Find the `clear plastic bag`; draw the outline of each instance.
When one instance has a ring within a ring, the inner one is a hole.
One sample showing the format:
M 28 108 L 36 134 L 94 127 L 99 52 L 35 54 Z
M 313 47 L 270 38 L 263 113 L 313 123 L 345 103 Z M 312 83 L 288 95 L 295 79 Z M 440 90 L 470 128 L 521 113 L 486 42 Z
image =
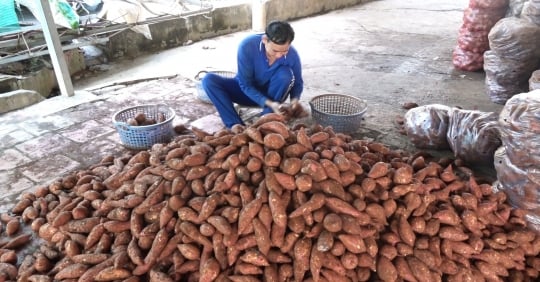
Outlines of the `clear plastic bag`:
M 498 183 L 494 189 L 505 192 L 508 198 L 508 202 L 514 207 L 523 209 L 527 211 L 526 219 L 529 223 L 529 227 L 540 232 L 540 172 L 535 168 L 522 169 L 509 159 L 505 145 L 496 150 L 494 160 L 494 165 L 497 175 Z
M 515 95 L 507 101 L 500 114 L 498 120 L 501 139 L 507 150 L 506 153 L 512 162 L 521 166 L 519 167 L 540 167 L 540 90 L 534 90 L 530 92 Z
M 540 42 L 540 26 L 539 26 L 524 19 L 511 17 L 513 18 L 503 18 L 496 23 L 488 34 L 490 49 L 499 56 L 520 61 L 526 61 L 537 60 L 540 55 L 540 48 L 538 48 L 538 42 Z
M 501 141 L 499 136 L 497 114 L 492 112 L 484 112 L 473 110 L 465 110 L 456 108 L 452 108 L 449 112 L 449 124 L 447 134 L 447 141 L 451 149 L 456 157 L 461 159 L 468 163 L 477 164 L 492 164 L 495 150 L 501 146 Z
M 518 17 L 520 16 L 523 9 L 524 3 L 528 2 L 530 0 L 510 0 L 509 3 L 508 9 L 507 9 L 505 17 Z
M 492 102 L 499 104 L 505 104 L 507 100 L 516 94 L 525 92 L 529 90 L 529 83 L 528 79 L 530 75 L 538 66 L 535 60 L 528 60 L 526 61 L 503 57 L 500 56 L 491 50 L 489 50 L 484 53 L 484 64 L 486 91 Z
M 448 114 L 450 107 L 443 105 L 433 104 L 418 107 L 408 110 L 404 117 L 405 121 L 405 130 L 412 143 L 418 148 L 435 149 L 448 149 L 449 147 L 446 137 L 449 119 Z
M 540 69 L 535 71 L 534 71 L 528 81 L 529 83 L 529 91 L 534 91 L 532 90 L 540 89 Z
M 524 4 L 523 9 L 521 13 L 521 17 L 536 25 L 540 25 L 540 1 L 529 1 Z

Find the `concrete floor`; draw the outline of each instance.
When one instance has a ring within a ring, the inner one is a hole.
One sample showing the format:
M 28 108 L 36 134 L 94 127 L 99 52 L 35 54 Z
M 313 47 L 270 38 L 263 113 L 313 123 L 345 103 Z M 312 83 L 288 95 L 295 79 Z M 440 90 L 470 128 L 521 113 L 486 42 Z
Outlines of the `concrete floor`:
M 468 0 L 386 0 L 378 1 L 291 22 L 297 34 L 294 44 L 301 54 L 304 70 L 305 91 L 301 101 L 307 106 L 308 101 L 317 95 L 328 93 L 338 93 L 352 95 L 366 100 L 369 108 L 354 137 L 374 139 L 392 147 L 412 151 L 416 150 L 406 137 L 399 133 L 396 118 L 403 116 L 406 111 L 401 105 L 406 102 L 414 102 L 420 105 L 440 104 L 478 110 L 499 112 L 502 106 L 492 103 L 485 92 L 483 72 L 462 72 L 454 69 L 451 60 L 452 51 L 457 41 L 457 35 Z M 162 102 L 172 107 L 178 115 L 174 122 L 211 129 L 222 127 L 213 106 L 199 102 L 195 96 L 194 76 L 202 69 L 235 70 L 236 45 L 250 30 L 228 35 L 157 53 L 112 64 L 107 71 L 75 81 L 76 95 L 70 98 L 56 97 L 25 109 L 0 115 L 0 191 L 4 196 L 0 201 L 0 209 L 6 209 L 21 192 L 34 189 L 70 172 L 86 168 L 108 154 L 122 154 L 128 152 L 121 144 L 111 119 L 114 113 L 124 108 L 141 104 Z M 140 78 L 164 77 L 135 83 Z

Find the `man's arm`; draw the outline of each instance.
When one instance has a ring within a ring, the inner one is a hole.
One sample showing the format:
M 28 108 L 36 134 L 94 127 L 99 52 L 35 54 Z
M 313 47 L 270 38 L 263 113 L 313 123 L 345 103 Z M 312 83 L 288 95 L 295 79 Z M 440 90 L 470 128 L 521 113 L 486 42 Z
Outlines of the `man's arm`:
M 260 106 L 263 107 L 266 105 L 267 98 L 255 87 L 255 57 L 257 54 L 258 46 L 254 46 L 252 41 L 245 39 L 239 46 L 237 55 L 238 73 L 237 77 L 240 87 L 245 94 Z

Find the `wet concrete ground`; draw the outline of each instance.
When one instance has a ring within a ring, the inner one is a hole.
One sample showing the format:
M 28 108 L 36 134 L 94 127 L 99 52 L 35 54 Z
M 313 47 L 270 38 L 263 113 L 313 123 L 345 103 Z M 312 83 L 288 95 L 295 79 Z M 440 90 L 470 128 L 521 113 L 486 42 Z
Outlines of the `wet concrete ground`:
M 291 22 L 297 34 L 294 44 L 301 54 L 304 70 L 305 90 L 301 101 L 306 107 L 309 100 L 320 94 L 337 93 L 355 96 L 366 100 L 369 108 L 353 137 L 377 140 L 395 148 L 411 151 L 415 150 L 407 138 L 400 133 L 395 120 L 407 111 L 400 106 L 406 102 L 414 102 L 420 105 L 441 104 L 485 111 L 499 111 L 502 107 L 491 102 L 484 90 L 484 74 L 461 72 L 454 69 L 451 62 L 451 55 L 457 39 L 457 32 L 462 22 L 463 10 L 468 4 L 467 0 L 387 0 L 373 2 L 326 14 Z M 121 155 L 130 151 L 122 145 L 111 119 L 114 113 L 125 108 L 142 104 L 165 103 L 175 110 L 177 117 L 173 123 L 197 127 L 212 131 L 223 127 L 213 107 L 197 100 L 194 77 L 201 69 L 235 70 L 235 56 L 237 43 L 251 31 L 246 31 L 199 42 L 186 46 L 109 65 L 106 72 L 86 76 L 75 82 L 76 97 L 56 97 L 30 107 L 0 116 L 0 193 L 4 195 L 0 201 L 0 210 L 6 210 L 21 192 L 30 191 L 70 172 L 86 168 L 98 162 L 107 154 Z M 164 77 L 136 82 L 136 79 Z

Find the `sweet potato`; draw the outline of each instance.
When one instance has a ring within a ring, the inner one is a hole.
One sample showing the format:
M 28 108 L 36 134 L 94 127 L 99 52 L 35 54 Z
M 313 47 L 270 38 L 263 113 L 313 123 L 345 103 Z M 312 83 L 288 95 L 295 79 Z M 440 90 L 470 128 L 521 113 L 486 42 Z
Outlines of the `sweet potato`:
M 416 279 L 420 282 L 427 282 L 432 281 L 431 278 L 431 274 L 429 268 L 421 261 L 415 257 L 413 256 L 407 256 L 406 259 L 409 268 Z
M 94 281 L 113 281 L 118 280 L 125 279 L 132 276 L 132 274 L 129 270 L 121 268 L 117 268 L 113 266 L 110 266 L 98 272 L 94 279 L 96 280 Z
M 215 258 L 210 258 L 203 262 L 200 267 L 200 271 L 201 275 L 199 279 L 201 281 L 212 281 L 219 275 L 220 271 L 220 266 L 218 262 Z
M 347 214 L 354 217 L 361 217 L 362 215 L 363 214 L 354 207 L 347 202 L 341 199 L 334 197 L 326 197 L 325 202 L 325 206 L 330 210 L 336 213 Z
M 209 239 L 205 237 L 201 234 L 196 226 L 192 223 L 184 221 L 180 223 L 180 230 L 186 235 L 198 243 L 208 248 L 209 248 L 213 247 Z
M 326 252 L 332 249 L 332 248 L 334 244 L 334 237 L 333 233 L 332 233 L 327 230 L 323 230 L 318 237 L 315 245 L 316 245 L 317 250 L 321 252 Z
M 367 175 L 369 177 L 375 179 L 387 175 L 389 171 L 389 164 L 388 164 L 384 162 L 376 162 L 371 168 Z
M 295 190 L 296 188 L 295 178 L 292 175 L 284 173 L 276 172 L 275 171 L 274 175 L 277 181 L 284 189 L 291 190 Z
M 295 184 L 298 190 L 302 192 L 306 192 L 311 190 L 313 186 L 313 181 L 312 177 L 306 174 L 299 174 L 301 175 L 297 175 L 295 179 Z
M 276 133 L 270 133 L 266 135 L 265 135 L 263 139 L 263 142 L 264 146 L 268 148 L 273 150 L 277 150 L 285 146 L 286 142 L 285 138 L 281 135 Z
M 251 225 L 252 220 L 253 220 L 261 208 L 262 206 L 262 201 L 260 198 L 256 198 L 242 208 L 239 215 L 238 222 L 238 234 L 242 234 L 246 231 L 248 226 Z
M 330 135 L 328 133 L 324 132 L 316 132 L 310 136 L 310 140 L 312 145 L 326 141 L 330 138 Z
M 239 257 L 239 260 L 248 263 L 258 266 L 268 266 L 270 265 L 266 257 L 261 253 L 257 250 L 252 248 L 247 250 L 246 251 L 246 252 Z
M 454 226 L 459 224 L 461 223 L 461 219 L 454 209 L 445 209 L 444 210 L 440 210 L 433 214 L 433 218 L 438 219 L 441 223 Z
M 285 124 L 281 122 L 277 121 L 272 121 L 261 124 L 259 127 L 258 125 L 258 130 L 262 132 L 263 134 L 274 133 L 278 134 L 282 136 L 286 139 L 289 138 L 289 130 Z
M 334 213 L 329 213 L 324 217 L 323 224 L 324 228 L 329 231 L 333 233 L 337 233 L 342 230 L 343 223 L 342 219 L 338 214 Z
M 310 176 L 315 182 L 319 182 L 324 180 L 328 178 L 324 169 L 320 163 L 316 161 L 310 159 L 307 159 L 303 160 L 302 165 L 301 172 Z
M 270 231 L 266 228 L 262 222 L 256 217 L 252 219 L 252 222 L 253 226 L 258 248 L 261 253 L 265 256 L 267 255 L 271 247 Z
M 293 251 L 293 255 L 294 259 L 293 264 L 293 272 L 295 280 L 298 281 L 302 281 L 305 274 L 309 269 L 310 265 L 310 254 L 312 247 L 312 243 L 311 239 L 303 237 L 299 239 L 295 244 Z
M 319 209 L 324 206 L 325 202 L 325 198 L 324 194 L 320 193 L 316 193 L 312 195 L 312 196 L 308 201 L 304 203 L 288 215 L 291 218 L 304 215 L 312 212 L 315 210 Z
M 76 263 L 68 265 L 57 273 L 54 277 L 55 280 L 71 279 L 75 279 L 80 277 L 87 271 L 89 267 L 86 265 L 78 263 Z
M 327 178 L 333 179 L 339 182 L 341 181 L 341 178 L 339 169 L 336 164 L 334 164 L 331 160 L 327 159 L 322 159 L 321 158 L 320 163 L 324 169 L 326 174 L 329 177 Z
M 398 220 L 398 232 L 402 241 L 412 247 L 415 243 L 416 237 L 414 232 L 406 217 L 402 216 L 400 216 Z
M 347 234 L 340 234 L 336 236 L 338 237 L 338 238 L 343 244 L 347 250 L 353 253 L 358 254 L 362 253 L 366 251 L 366 246 L 364 240 L 359 235 Z
M 380 256 L 377 261 L 377 273 L 379 277 L 382 281 L 397 281 L 398 277 L 398 272 L 396 268 L 392 262 L 387 258 L 383 256 Z

